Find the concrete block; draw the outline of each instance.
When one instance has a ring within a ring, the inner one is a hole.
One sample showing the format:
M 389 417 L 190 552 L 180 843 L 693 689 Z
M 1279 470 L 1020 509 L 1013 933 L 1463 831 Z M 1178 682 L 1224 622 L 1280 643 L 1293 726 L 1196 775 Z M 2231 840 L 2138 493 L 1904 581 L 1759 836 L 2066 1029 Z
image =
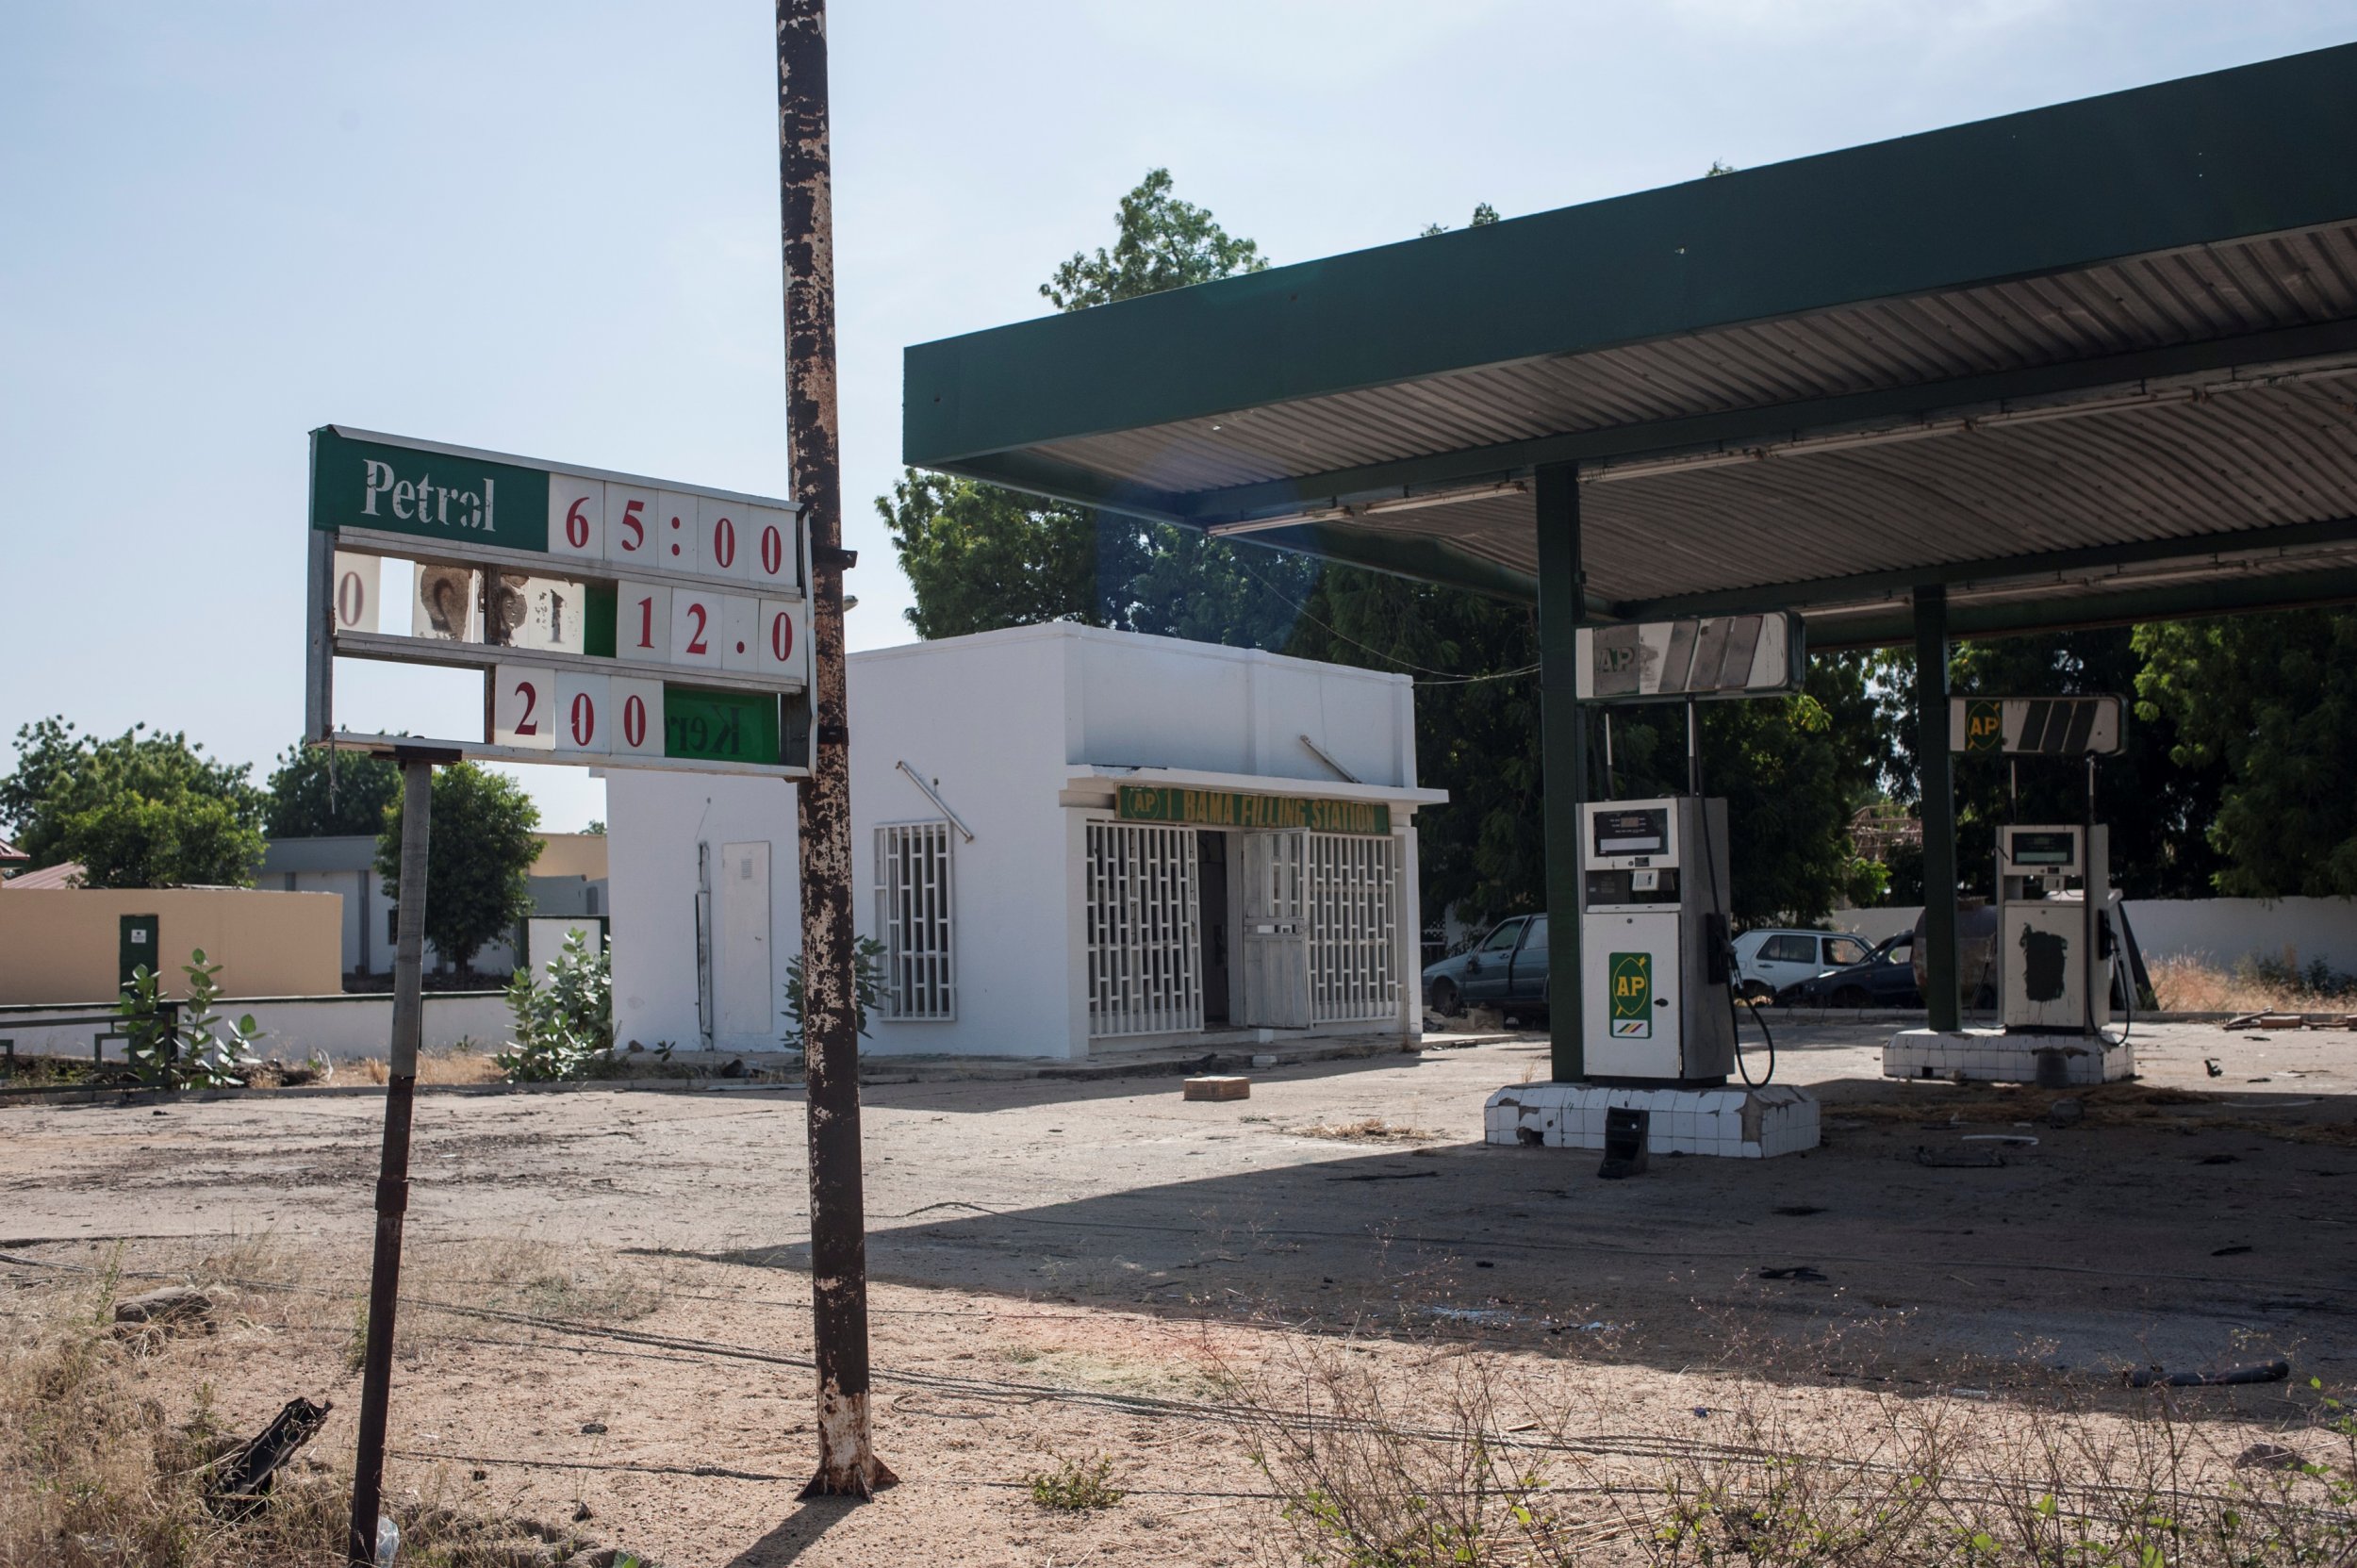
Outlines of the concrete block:
M 1182 1087 L 1182 1098 L 1191 1101 L 1211 1101 L 1242 1100 L 1249 1098 L 1250 1081 L 1247 1078 L 1232 1075 L 1208 1075 L 1185 1079 Z

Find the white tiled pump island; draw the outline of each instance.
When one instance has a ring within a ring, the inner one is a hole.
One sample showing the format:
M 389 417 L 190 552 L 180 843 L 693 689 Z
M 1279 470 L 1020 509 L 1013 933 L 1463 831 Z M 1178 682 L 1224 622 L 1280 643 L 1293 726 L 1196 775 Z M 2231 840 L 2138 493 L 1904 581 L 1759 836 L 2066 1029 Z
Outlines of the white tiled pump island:
M 1410 1041 L 1421 1032 L 1415 811 L 1446 797 L 1416 786 L 1411 682 L 1407 677 L 1216 646 L 1053 623 L 856 653 L 849 659 L 855 892 L 860 934 L 879 944 L 882 981 L 864 1052 L 1077 1059 L 1146 1045 L 1270 1043 L 1338 1036 Z M 616 1030 L 620 1041 L 742 1051 L 774 1048 L 783 1027 L 781 996 L 799 926 L 792 785 L 773 779 L 617 772 L 608 778 Z

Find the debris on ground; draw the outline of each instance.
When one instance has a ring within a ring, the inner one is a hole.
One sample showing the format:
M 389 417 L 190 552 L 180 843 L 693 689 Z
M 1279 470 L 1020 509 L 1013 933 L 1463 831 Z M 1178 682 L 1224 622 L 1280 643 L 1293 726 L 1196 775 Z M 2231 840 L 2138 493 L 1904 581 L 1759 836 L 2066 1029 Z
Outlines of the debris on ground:
M 2241 1386 L 2284 1381 L 2289 1378 L 2289 1363 L 2282 1358 L 2268 1362 L 2216 1373 L 2199 1372 L 2168 1372 L 2157 1366 L 2131 1369 L 2125 1376 L 2127 1386 L 2134 1388 Z
M 1913 1152 L 1913 1162 L 1921 1166 L 1936 1168 L 1998 1168 L 2008 1164 L 1999 1147 L 1987 1146 L 1939 1149 L 1920 1146 Z
M 1203 1075 L 1183 1080 L 1182 1098 L 1191 1101 L 1220 1101 L 1247 1099 L 1250 1093 L 1250 1079 L 1238 1075 Z
M 1759 1272 L 1759 1278 L 1771 1280 L 1788 1280 L 1796 1282 L 1829 1282 L 1829 1277 L 1814 1266 L 1799 1265 L 1780 1268 L 1762 1268 Z
M 118 1334 L 127 1334 L 146 1329 L 210 1334 L 213 1330 L 211 1297 L 191 1287 L 173 1285 L 123 1299 L 115 1303 L 114 1315 Z
M 1370 1116 L 1354 1121 L 1320 1123 L 1286 1129 L 1291 1135 L 1353 1142 L 1400 1142 L 1431 1140 L 1439 1135 L 1420 1128 L 1389 1122 L 1379 1116 Z
M 2233 1462 L 2236 1469 L 2254 1468 L 2276 1470 L 2296 1470 L 2304 1468 L 2308 1461 L 2298 1451 L 2280 1444 L 2260 1441 L 2244 1449 Z
M 334 1407 L 332 1401 L 314 1402 L 299 1395 L 288 1402 L 263 1430 L 219 1461 L 206 1493 L 208 1505 L 221 1516 L 233 1520 L 247 1518 L 265 1505 L 277 1471 L 318 1434 Z

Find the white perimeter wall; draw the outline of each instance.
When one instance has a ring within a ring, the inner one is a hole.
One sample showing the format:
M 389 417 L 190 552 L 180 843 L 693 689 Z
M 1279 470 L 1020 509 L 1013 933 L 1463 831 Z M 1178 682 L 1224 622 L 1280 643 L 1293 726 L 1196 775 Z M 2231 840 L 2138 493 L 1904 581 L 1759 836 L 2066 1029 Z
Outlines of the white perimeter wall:
M 2248 956 L 2278 958 L 2291 952 L 2301 966 L 2319 959 L 2340 972 L 2357 972 L 2357 900 L 2290 898 L 2271 901 L 2224 898 L 2208 900 L 2128 900 L 2128 920 L 2148 963 L 2176 955 L 2197 955 L 2224 969 Z M 1913 928 L 1920 910 L 1915 907 L 1837 911 L 1830 923 L 1873 941 Z
M 392 998 L 388 995 L 220 999 L 216 1011 L 233 1018 L 251 1013 L 264 1034 L 256 1048 L 261 1056 L 297 1064 L 316 1051 L 335 1063 L 389 1056 Z M 470 1040 L 487 1055 L 504 1048 L 512 1034 L 512 1013 L 501 994 L 427 993 L 424 998 L 421 1029 L 425 1049 L 440 1049 Z M 72 1022 L 53 1021 L 52 1015 L 65 1010 L 0 1010 L 0 1039 L 13 1039 L 20 1055 L 91 1056 L 95 1034 L 115 1025 L 90 1019 L 88 1009 L 74 1010 Z M 124 1043 L 115 1039 L 105 1043 L 106 1059 L 122 1061 Z
M 613 998 L 617 1041 L 691 1051 L 707 1048 L 699 1015 L 696 908 L 699 843 L 710 845 L 716 891 L 722 882 L 721 850 L 731 843 L 767 842 L 770 848 L 769 945 L 773 1005 L 762 1029 L 715 1038 L 709 1048 L 721 1050 L 777 1049 L 783 1027 L 783 994 L 788 957 L 799 951 L 800 929 L 794 785 L 774 778 L 613 769 L 606 776 Z

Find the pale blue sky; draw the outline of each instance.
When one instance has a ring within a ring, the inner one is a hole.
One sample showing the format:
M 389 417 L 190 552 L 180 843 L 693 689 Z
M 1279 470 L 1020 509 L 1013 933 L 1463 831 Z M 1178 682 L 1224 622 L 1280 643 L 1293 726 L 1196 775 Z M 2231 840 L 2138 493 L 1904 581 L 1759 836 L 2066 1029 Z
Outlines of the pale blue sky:
M 223 757 L 264 764 L 300 729 L 305 432 L 328 421 L 744 490 L 786 494 L 769 9 L 746 0 L 656 4 L 73 4 L 0 0 L 0 445 L 8 499 L 0 629 L 0 737 L 51 711 L 107 734 L 139 720 L 189 731 Z M 1715 158 L 1742 167 L 2357 39 L 2352 0 L 1670 0 L 1555 5 L 1504 0 L 1047 4 L 846 0 L 832 13 L 843 446 L 857 648 L 905 641 L 907 591 L 869 502 L 896 477 L 901 347 L 1042 312 L 1036 287 L 1071 250 L 1108 239 L 1114 201 L 1152 165 L 1281 263 L 1393 240 L 1491 201 L 1507 217 L 1696 176 Z M 574 768 L 519 768 L 559 830 L 602 815 L 602 788 Z

